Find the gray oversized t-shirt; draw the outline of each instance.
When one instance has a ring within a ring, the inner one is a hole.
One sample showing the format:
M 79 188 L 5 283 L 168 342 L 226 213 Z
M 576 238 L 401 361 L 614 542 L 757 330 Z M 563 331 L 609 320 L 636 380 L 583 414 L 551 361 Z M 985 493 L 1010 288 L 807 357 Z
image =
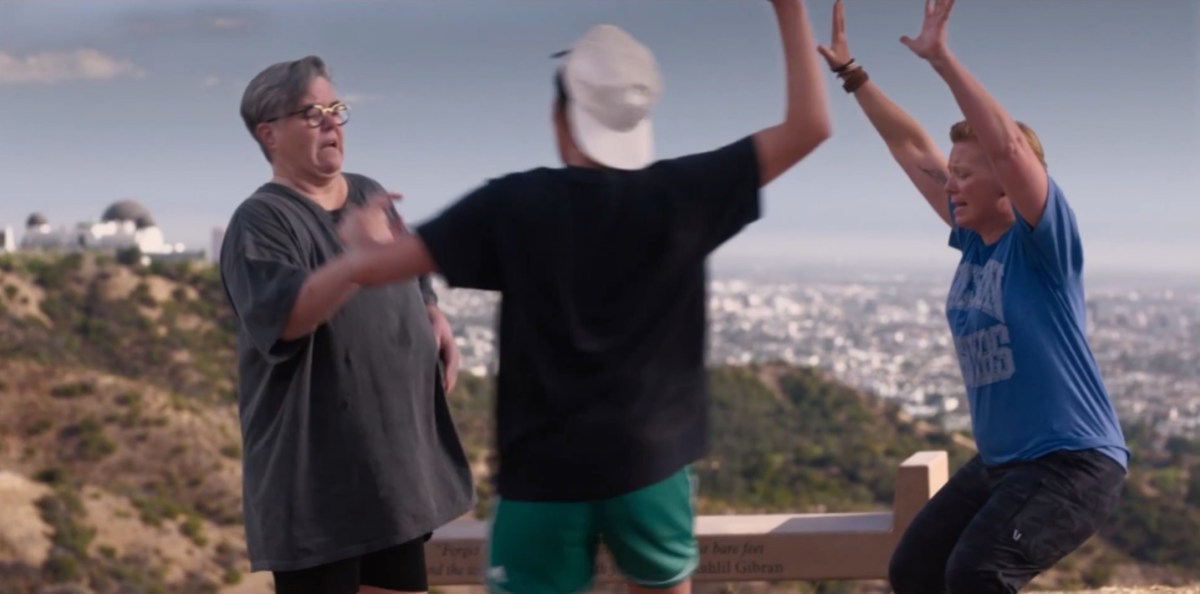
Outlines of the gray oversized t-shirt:
M 244 448 L 244 522 L 252 570 L 286 571 L 309 567 L 370 552 L 418 538 L 468 511 L 475 500 L 468 464 L 446 402 L 431 323 L 425 305 L 434 296 L 427 280 L 361 289 L 311 335 L 289 341 L 279 339 L 306 276 L 342 251 L 336 232 L 340 211 L 330 212 L 284 186 L 268 182 L 237 208 L 224 235 L 220 266 L 226 293 L 239 320 L 237 342 L 239 408 Z M 346 173 L 351 204 L 382 188 L 374 179 Z

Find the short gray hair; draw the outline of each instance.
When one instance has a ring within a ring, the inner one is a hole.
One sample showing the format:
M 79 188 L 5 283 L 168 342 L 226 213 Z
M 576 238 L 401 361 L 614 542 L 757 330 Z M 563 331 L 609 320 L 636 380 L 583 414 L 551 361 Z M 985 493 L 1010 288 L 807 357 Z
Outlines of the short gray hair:
M 248 130 L 270 162 L 271 156 L 256 134 L 256 127 L 261 123 L 281 116 L 296 108 L 297 104 L 307 92 L 309 86 L 314 79 L 321 77 L 332 80 L 329 70 L 323 60 L 314 54 L 297 60 L 281 62 L 269 66 L 253 78 L 247 86 L 243 95 L 240 110 L 241 116 Z

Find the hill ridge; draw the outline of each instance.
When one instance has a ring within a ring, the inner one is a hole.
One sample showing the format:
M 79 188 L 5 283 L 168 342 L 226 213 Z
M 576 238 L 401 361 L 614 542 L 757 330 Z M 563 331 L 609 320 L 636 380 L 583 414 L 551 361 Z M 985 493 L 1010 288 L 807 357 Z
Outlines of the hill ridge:
M 104 257 L 76 255 L 64 257 L 0 258 L 0 397 L 6 405 L 0 419 L 0 502 L 13 501 L 13 506 L 0 506 L 0 580 L 14 592 L 39 592 L 49 584 L 78 584 L 84 592 L 155 592 L 254 593 L 271 591 L 265 574 L 248 575 L 240 523 L 240 436 L 234 392 L 234 323 L 213 267 L 182 264 L 132 267 Z M 822 371 L 778 363 L 711 368 L 713 453 L 698 463 L 702 513 L 857 511 L 890 507 L 897 464 L 919 449 L 947 449 L 954 468 L 975 453 L 970 436 L 907 417 L 895 404 L 841 384 Z M 1041 587 L 1076 587 L 1106 584 L 1185 584 L 1200 576 L 1177 567 L 1200 556 L 1200 442 L 1158 439 L 1145 427 L 1131 426 L 1128 432 L 1137 460 L 1122 509 L 1105 532 L 1037 583 Z M 492 389 L 490 379 L 463 375 L 449 400 L 477 477 L 481 514 L 488 504 Z M 823 584 L 821 592 L 875 592 L 879 584 Z M 115 528 L 130 530 L 154 545 L 137 551 Z M 1 516 L 11 507 L 13 522 Z

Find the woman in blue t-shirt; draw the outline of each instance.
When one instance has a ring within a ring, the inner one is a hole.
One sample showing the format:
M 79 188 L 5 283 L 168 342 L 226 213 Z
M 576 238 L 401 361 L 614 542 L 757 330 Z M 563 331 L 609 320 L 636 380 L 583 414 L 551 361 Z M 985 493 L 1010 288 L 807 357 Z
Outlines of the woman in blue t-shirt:
M 1082 247 L 1075 218 L 1061 187 L 1048 174 L 1040 141 L 1029 127 L 1013 120 L 956 59 L 946 44 L 946 26 L 953 0 L 928 0 L 921 35 L 901 41 L 934 68 L 948 85 L 966 119 L 951 126 L 952 148 L 948 162 L 922 127 L 882 94 L 848 53 L 841 1 L 835 4 L 832 44 L 819 50 L 853 95 L 902 168 L 951 230 L 949 244 L 963 253 L 946 301 L 947 316 L 963 376 L 979 454 L 958 471 L 913 520 L 893 556 L 888 578 L 897 594 L 1014 592 L 1085 542 L 1112 513 L 1124 481 L 1129 455 L 1122 431 L 1086 337 Z

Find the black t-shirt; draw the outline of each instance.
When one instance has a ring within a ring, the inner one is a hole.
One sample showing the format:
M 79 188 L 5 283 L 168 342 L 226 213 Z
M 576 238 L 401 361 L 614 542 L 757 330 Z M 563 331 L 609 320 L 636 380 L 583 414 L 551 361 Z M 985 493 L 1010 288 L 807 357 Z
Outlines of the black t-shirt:
M 640 171 L 622 171 L 584 168 L 536 169 L 491 180 L 416 230 L 450 286 L 502 292 L 497 406 L 498 492 L 507 499 L 536 501 L 589 501 L 617 496 L 654 483 L 707 454 L 709 439 L 709 401 L 706 370 L 707 256 L 759 216 L 759 168 L 752 138 L 748 137 L 718 150 L 657 162 Z
M 385 548 L 423 535 L 470 510 L 475 497 L 469 467 L 453 423 L 438 374 L 438 355 L 426 304 L 434 298 L 428 279 L 390 286 L 360 289 L 328 320 L 307 336 L 287 341 L 279 339 L 306 276 L 343 251 L 336 233 L 336 215 L 280 184 L 267 183 L 241 204 L 232 217 L 222 245 L 220 266 L 226 292 L 239 321 L 237 340 L 239 409 L 243 440 L 244 521 L 252 570 L 284 571 L 305 568 Z M 351 203 L 359 203 L 381 187 L 370 178 L 346 173 Z

